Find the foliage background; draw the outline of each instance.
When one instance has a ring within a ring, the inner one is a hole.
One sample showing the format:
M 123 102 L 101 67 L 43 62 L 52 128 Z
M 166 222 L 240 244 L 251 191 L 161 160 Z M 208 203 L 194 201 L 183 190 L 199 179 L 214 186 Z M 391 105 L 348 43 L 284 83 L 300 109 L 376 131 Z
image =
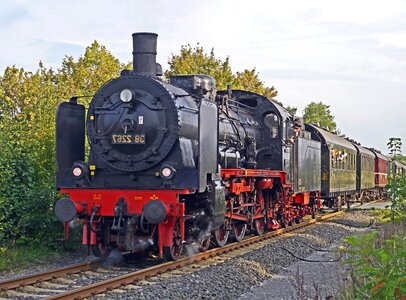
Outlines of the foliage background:
M 62 225 L 54 216 L 52 207 L 59 196 L 55 188 L 55 113 L 59 103 L 73 96 L 84 95 L 93 95 L 106 81 L 118 76 L 121 70 L 131 68 L 131 64 L 121 62 L 116 58 L 102 45 L 95 40 L 78 59 L 68 56 L 64 57 L 59 68 L 55 70 L 46 67 L 40 62 L 37 71 L 31 72 L 14 66 L 8 67 L 0 77 L 0 249 L 37 242 L 43 245 L 53 246 L 55 241 L 62 233 Z M 277 92 L 274 87 L 266 87 L 260 79 L 255 69 L 233 73 L 230 66 L 229 58 L 222 60 L 216 57 L 213 49 L 207 54 L 202 47 L 182 46 L 179 55 L 172 55 L 169 59 L 170 68 L 164 75 L 203 73 L 211 75 L 217 80 L 219 90 L 225 88 L 228 83 L 235 88 L 248 90 L 271 97 L 276 96 Z M 91 98 L 81 98 L 86 106 Z
M 329 105 L 324 104 L 321 102 L 310 102 L 305 108 L 303 112 L 303 118 L 306 123 L 313 123 L 320 127 L 324 128 L 331 132 L 336 131 L 337 127 L 335 120 L 334 122 L 334 117 L 331 113 Z
M 119 75 L 119 71 L 125 67 L 103 46 L 94 41 L 91 46 L 87 47 L 84 55 L 76 59 L 67 55 L 62 61 L 61 66 L 58 70 L 47 69 L 40 61 L 38 71 L 30 72 L 14 66 L 6 68 L 0 79 L 0 222 L 0 246 L 6 247 L 38 241 L 43 244 L 53 245 L 55 239 L 62 233 L 62 226 L 55 218 L 52 211 L 52 206 L 58 197 L 57 193 L 54 187 L 55 169 L 55 114 L 58 103 L 74 95 L 92 95 L 104 82 Z
M 227 57 L 224 61 L 214 55 L 214 49 L 211 49 L 210 53 L 206 53 L 202 46 L 197 45 L 194 49 L 191 45 L 181 46 L 180 54 L 172 54 L 168 62 L 169 66 L 169 70 L 165 71 L 164 76 L 168 78 L 173 75 L 182 74 L 206 74 L 211 76 L 216 79 L 216 85 L 218 90 L 225 90 L 227 85 L 231 85 L 233 89 L 245 90 L 257 93 L 265 96 L 269 98 L 273 98 L 277 96 L 277 90 L 273 87 L 266 87 L 264 83 L 260 80 L 259 75 L 255 68 L 250 70 L 246 69 L 242 71 L 238 71 L 234 74 L 232 71 L 230 64 L 230 59 Z

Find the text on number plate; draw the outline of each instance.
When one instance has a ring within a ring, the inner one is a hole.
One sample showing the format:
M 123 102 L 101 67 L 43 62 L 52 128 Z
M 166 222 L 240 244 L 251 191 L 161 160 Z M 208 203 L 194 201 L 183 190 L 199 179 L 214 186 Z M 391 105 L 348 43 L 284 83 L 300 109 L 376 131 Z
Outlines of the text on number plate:
M 145 134 L 113 134 L 112 137 L 112 144 L 145 144 Z

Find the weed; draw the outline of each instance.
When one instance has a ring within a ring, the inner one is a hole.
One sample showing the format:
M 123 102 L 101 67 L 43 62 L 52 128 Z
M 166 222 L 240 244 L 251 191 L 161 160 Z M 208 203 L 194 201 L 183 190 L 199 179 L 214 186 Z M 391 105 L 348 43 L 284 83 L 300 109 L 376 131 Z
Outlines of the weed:
M 381 231 L 374 231 L 357 236 L 352 236 L 345 239 L 345 241 L 349 246 L 347 250 L 349 257 L 346 262 L 351 268 L 352 289 L 353 299 L 362 299 L 366 298 L 375 299 L 405 299 L 406 295 L 406 222 L 390 223 L 382 227 Z

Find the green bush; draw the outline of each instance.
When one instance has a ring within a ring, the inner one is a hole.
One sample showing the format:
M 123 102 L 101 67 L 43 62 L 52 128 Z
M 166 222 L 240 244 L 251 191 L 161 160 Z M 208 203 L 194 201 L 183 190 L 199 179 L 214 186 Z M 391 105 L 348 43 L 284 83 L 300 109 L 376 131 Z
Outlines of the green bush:
M 375 231 L 357 236 L 352 236 L 345 239 L 348 246 L 349 259 L 345 262 L 352 268 L 353 276 L 353 281 L 354 299 L 363 299 L 367 298 L 374 299 L 404 299 L 406 296 L 406 222 L 400 223 L 392 223 L 385 225 L 381 231 Z
M 59 70 L 55 71 L 46 68 L 41 64 L 36 72 L 29 72 L 13 67 L 7 67 L 0 79 L 0 248 L 4 248 L 39 243 L 44 246 L 54 247 L 56 239 L 63 234 L 62 225 L 54 216 L 52 208 L 59 195 L 55 189 L 55 115 L 58 104 L 74 95 L 92 95 L 105 82 L 114 77 L 118 76 L 119 72 L 124 66 L 102 46 L 95 42 L 86 49 L 85 55 L 76 60 L 71 57 L 65 57 Z
M 388 184 L 386 188 L 388 194 L 391 200 L 391 216 L 392 220 L 400 220 L 406 218 L 406 175 L 397 174 L 399 175 L 388 177 Z

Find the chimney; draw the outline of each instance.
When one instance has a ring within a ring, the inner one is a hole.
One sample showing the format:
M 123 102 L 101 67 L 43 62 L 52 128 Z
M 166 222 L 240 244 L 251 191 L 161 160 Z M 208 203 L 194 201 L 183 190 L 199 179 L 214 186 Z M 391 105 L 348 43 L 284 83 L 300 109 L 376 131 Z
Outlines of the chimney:
M 157 34 L 141 32 L 132 34 L 133 40 L 133 73 L 136 74 L 155 76 L 157 75 L 157 65 L 156 61 L 157 47 Z

